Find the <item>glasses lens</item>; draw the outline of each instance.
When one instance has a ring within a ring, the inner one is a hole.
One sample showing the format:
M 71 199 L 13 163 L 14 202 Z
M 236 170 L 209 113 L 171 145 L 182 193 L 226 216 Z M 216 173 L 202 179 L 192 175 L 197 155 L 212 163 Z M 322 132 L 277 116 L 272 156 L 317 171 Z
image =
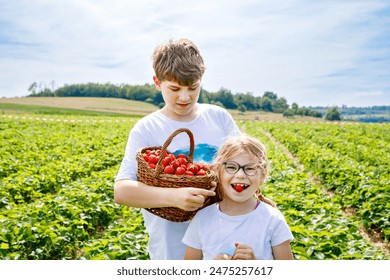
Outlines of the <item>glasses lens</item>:
M 244 171 L 247 175 L 252 176 L 256 174 L 258 169 L 258 166 L 256 165 L 247 165 L 245 166 L 244 167 Z
M 225 162 L 225 169 L 228 173 L 233 174 L 237 172 L 239 168 L 238 164 L 234 162 Z

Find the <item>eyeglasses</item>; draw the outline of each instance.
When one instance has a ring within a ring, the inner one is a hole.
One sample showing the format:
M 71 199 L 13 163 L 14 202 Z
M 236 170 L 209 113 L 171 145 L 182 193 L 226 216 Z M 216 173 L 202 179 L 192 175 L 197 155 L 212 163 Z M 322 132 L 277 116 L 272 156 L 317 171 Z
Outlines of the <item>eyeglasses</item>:
M 225 170 L 230 174 L 235 174 L 242 168 L 245 174 L 249 176 L 253 176 L 257 174 L 257 172 L 260 167 L 260 165 L 254 163 L 250 163 L 242 166 L 236 162 L 234 161 L 233 161 L 222 162 L 225 166 Z

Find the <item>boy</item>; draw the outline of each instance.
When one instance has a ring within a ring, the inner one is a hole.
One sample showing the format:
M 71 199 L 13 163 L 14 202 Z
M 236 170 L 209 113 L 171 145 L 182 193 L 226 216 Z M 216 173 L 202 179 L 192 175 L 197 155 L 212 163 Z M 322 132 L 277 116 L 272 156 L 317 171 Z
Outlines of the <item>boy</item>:
M 215 191 L 195 188 L 160 188 L 147 185 L 137 181 L 137 164 L 135 156 L 138 149 L 148 146 L 162 146 L 172 132 L 183 127 L 190 129 L 194 136 L 195 143 L 194 162 L 204 161 L 210 163 L 216 151 L 229 136 L 240 134 L 239 130 L 230 114 L 224 109 L 214 105 L 198 103 L 201 86 L 201 80 L 205 70 L 203 59 L 196 45 L 188 39 L 179 39 L 156 47 L 153 54 L 153 66 L 155 73 L 153 80 L 157 90 L 161 91 L 165 104 L 163 108 L 145 117 L 136 123 L 130 132 L 124 157 L 115 180 L 114 191 L 114 202 L 132 207 L 146 208 L 165 207 L 177 207 L 191 212 L 202 207 L 206 198 L 215 195 Z M 151 258 L 156 260 L 173 259 L 183 259 L 186 247 L 181 241 L 188 226 L 188 222 L 178 223 L 167 221 L 142 209 L 146 230 L 149 235 L 148 251 Z M 177 135 L 167 149 L 174 153 L 186 153 L 189 149 L 189 142 L 188 135 L 182 133 Z

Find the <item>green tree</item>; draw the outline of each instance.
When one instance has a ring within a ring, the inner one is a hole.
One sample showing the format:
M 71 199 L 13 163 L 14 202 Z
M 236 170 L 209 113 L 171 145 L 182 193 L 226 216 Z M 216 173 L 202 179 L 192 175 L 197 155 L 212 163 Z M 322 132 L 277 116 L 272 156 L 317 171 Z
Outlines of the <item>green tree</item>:
M 234 97 L 230 90 L 224 89 L 226 88 L 221 88 L 215 95 L 215 101 L 218 102 L 222 103 L 225 108 L 230 109 L 236 109 L 237 107 L 236 103 L 234 101 Z
M 288 107 L 287 100 L 285 98 L 281 98 L 274 101 L 272 107 L 274 112 L 277 113 L 282 113 L 287 110 L 289 106 Z
M 286 109 L 283 113 L 283 117 L 285 117 L 292 118 L 294 115 L 294 110 L 289 108 L 290 109 Z
M 29 91 L 31 95 L 35 95 L 36 93 L 37 88 L 38 86 L 36 82 L 34 82 L 29 86 L 28 91 Z
M 260 106 L 262 110 L 266 111 L 271 112 L 273 111 L 272 104 L 271 100 L 269 98 L 265 97 L 265 98 L 263 97 L 260 101 Z
M 238 106 L 238 111 L 243 114 L 244 113 L 246 112 L 246 108 L 245 105 L 241 104 Z
M 339 111 L 337 107 L 330 107 L 332 108 L 328 108 L 327 113 L 326 111 L 325 119 L 330 121 L 334 121 L 341 120 L 340 112 Z
M 278 99 L 277 94 L 274 93 L 269 91 L 267 91 L 263 94 L 263 98 L 267 98 L 271 100 L 276 100 Z

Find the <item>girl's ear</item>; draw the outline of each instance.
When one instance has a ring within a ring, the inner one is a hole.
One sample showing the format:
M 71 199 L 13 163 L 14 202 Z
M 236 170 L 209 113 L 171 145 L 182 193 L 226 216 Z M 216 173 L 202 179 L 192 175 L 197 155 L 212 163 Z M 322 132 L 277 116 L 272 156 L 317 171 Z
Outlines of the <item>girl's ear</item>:
M 160 82 L 156 76 L 154 74 L 153 79 L 154 83 L 157 90 L 160 91 L 161 91 L 161 86 Z

